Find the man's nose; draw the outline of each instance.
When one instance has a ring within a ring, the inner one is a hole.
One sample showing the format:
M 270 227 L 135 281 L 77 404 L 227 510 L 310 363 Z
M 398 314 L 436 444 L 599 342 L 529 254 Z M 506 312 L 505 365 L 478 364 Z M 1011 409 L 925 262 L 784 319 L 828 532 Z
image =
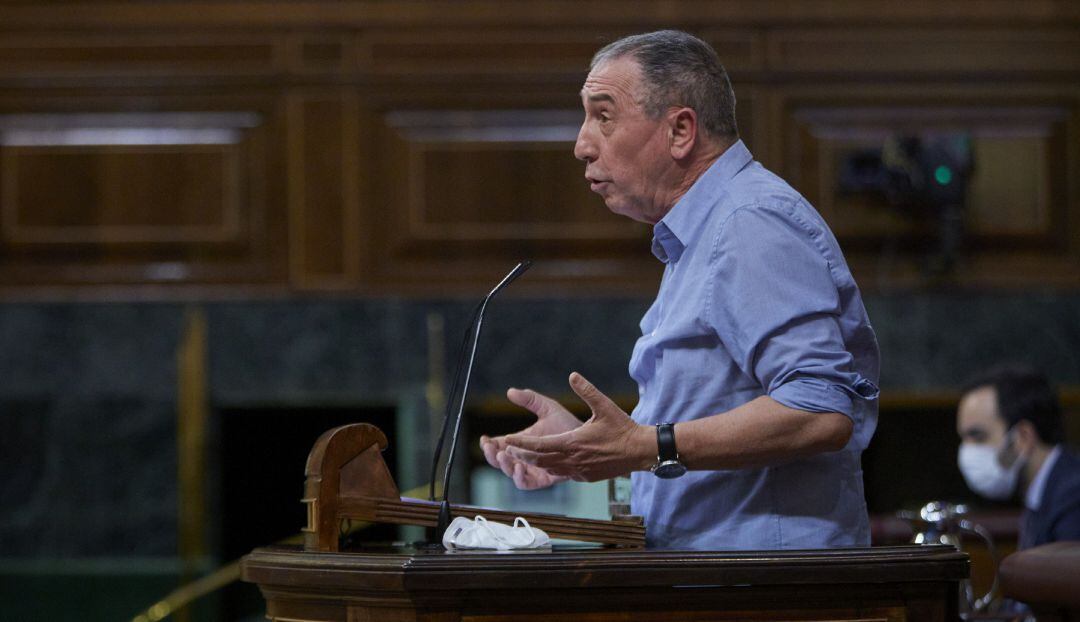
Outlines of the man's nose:
M 593 142 L 588 135 L 587 127 L 584 123 L 578 133 L 574 149 L 574 157 L 583 161 L 590 162 L 596 159 L 596 150 Z

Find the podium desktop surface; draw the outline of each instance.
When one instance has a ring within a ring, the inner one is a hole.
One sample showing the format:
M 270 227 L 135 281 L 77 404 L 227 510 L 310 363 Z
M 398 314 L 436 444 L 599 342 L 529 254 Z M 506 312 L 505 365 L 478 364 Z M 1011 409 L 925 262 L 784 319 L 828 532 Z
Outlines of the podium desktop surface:
M 726 552 L 576 547 L 511 552 L 449 551 L 393 545 L 368 545 L 358 550 L 333 553 L 305 551 L 300 547 L 267 547 L 254 550 L 242 562 L 242 579 L 258 585 L 267 603 L 267 618 L 279 622 L 369 621 L 496 622 L 582 621 L 587 622 L 744 620 L 862 622 L 929 622 L 958 620 L 958 583 L 969 575 L 968 557 L 949 546 L 935 545 L 801 551 Z

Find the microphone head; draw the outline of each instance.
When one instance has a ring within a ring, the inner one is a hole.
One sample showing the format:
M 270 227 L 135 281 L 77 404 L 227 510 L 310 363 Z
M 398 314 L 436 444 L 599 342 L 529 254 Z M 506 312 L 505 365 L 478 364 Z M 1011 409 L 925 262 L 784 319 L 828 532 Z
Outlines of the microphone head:
M 529 269 L 533 261 L 525 259 L 518 263 L 491 292 L 487 295 L 486 300 L 490 299 L 502 289 L 508 285 Z
M 530 260 L 526 259 L 519 262 L 511 271 L 508 276 L 508 280 L 507 284 L 515 279 L 528 270 L 531 266 L 533 262 Z

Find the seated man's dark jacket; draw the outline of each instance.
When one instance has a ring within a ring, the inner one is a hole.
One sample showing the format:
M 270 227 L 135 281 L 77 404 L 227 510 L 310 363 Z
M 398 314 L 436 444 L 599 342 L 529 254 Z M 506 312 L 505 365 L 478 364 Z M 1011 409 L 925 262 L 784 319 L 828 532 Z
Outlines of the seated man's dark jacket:
M 1039 509 L 1027 518 L 1027 525 L 1032 531 L 1024 539 L 1030 547 L 1062 540 L 1080 540 L 1080 456 L 1063 450 L 1056 461 L 1048 477 Z

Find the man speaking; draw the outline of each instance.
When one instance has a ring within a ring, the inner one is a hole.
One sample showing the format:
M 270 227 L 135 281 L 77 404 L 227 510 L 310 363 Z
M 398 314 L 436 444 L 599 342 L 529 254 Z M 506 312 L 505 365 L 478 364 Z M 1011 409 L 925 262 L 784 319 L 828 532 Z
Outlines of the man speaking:
M 703 41 L 677 30 L 630 36 L 606 46 L 595 55 L 581 93 L 585 116 L 573 153 L 585 163 L 585 178 L 611 211 L 654 226 L 652 252 L 665 266 L 658 296 L 643 318 L 629 368 L 639 387 L 640 401 L 630 417 L 578 373 L 570 374 L 570 386 L 593 410 L 584 424 L 553 400 L 530 390 L 509 389 L 509 400 L 537 414 L 537 423 L 514 435 L 480 439 L 487 460 L 527 490 L 567 480 L 595 481 L 633 473 L 632 512 L 645 516 L 648 546 L 690 549 L 791 549 L 870 545 L 860 460 L 877 424 L 878 348 L 860 294 L 835 239 L 819 214 L 795 190 L 755 161 L 737 134 L 732 87 L 715 51 Z

